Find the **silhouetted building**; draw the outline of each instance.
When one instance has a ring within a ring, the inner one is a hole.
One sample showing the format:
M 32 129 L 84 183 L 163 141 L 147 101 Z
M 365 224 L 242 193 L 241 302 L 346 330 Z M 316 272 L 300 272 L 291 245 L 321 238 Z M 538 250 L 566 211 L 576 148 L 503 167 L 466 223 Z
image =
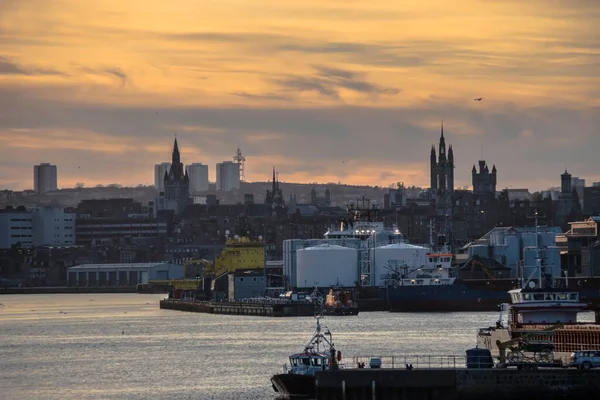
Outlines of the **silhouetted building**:
M 42 164 L 34 166 L 34 190 L 40 194 L 57 190 L 57 166 L 46 163 L 42 163 Z
M 272 189 L 267 191 L 265 199 L 265 203 L 274 206 L 284 206 L 284 202 L 285 203 L 282 191 L 279 187 L 279 183 L 276 174 L 275 168 L 273 166 Z
M 168 172 L 165 171 L 164 180 L 163 178 L 164 192 L 160 193 L 154 204 L 155 210 L 155 216 L 161 210 L 172 210 L 176 214 L 180 214 L 191 202 L 189 195 L 189 178 L 180 159 L 180 154 L 177 140 L 175 138 L 171 165 Z
M 452 194 L 454 190 L 454 159 L 452 145 L 448 148 L 448 152 L 446 155 L 446 146 L 442 123 L 441 130 L 441 135 L 439 141 L 439 153 L 436 160 L 436 151 L 434 146 L 432 146 L 430 157 L 430 179 L 431 187 L 436 203 L 436 208 L 439 215 L 450 215 L 452 210 Z
M 496 191 L 497 177 L 497 170 L 494 164 L 491 173 L 485 161 L 480 159 L 479 164 L 479 171 L 478 173 L 475 165 L 473 165 L 472 172 L 472 180 L 473 192 L 477 194 L 490 193 L 494 193 L 494 195 Z

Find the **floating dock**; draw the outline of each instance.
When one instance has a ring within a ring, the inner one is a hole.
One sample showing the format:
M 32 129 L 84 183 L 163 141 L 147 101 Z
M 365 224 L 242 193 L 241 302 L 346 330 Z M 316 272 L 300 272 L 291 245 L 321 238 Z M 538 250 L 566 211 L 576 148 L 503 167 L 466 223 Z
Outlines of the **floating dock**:
M 315 316 L 315 306 L 310 303 L 253 303 L 231 302 L 213 302 L 185 301 L 168 299 L 160 300 L 160 308 L 174 310 L 192 312 L 233 315 L 263 316 L 274 317 L 311 316 Z
M 516 399 L 577 400 L 597 398 L 600 388 L 600 370 L 584 371 L 558 368 L 523 371 L 512 369 L 442 369 L 409 370 L 405 369 L 346 369 L 317 372 L 315 376 L 315 388 L 316 400 L 382 400 L 386 399 L 409 400 L 512 400 Z

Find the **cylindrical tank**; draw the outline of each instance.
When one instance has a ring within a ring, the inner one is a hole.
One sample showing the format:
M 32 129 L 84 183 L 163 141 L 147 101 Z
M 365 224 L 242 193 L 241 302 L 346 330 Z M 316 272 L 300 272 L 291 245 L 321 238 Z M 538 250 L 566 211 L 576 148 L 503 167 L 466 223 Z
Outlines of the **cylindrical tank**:
M 499 230 L 495 230 L 497 231 L 493 231 L 490 235 L 490 245 L 495 246 L 497 246 L 504 245 L 505 235 L 505 231 Z
M 535 246 L 536 244 L 536 232 L 532 233 L 528 232 L 529 233 L 523 233 L 522 236 L 522 242 L 523 247 L 528 247 Z
M 335 245 L 324 244 L 297 250 L 296 286 L 300 287 L 311 287 L 318 286 L 320 287 L 338 285 L 344 287 L 353 287 L 358 278 L 358 254 L 356 249 Z
M 383 286 L 385 282 L 385 276 L 391 272 L 390 267 L 401 267 L 406 266 L 410 270 L 415 270 L 427 264 L 427 258 L 426 254 L 430 251 L 427 248 L 406 243 L 396 243 L 378 247 L 371 250 L 370 255 L 375 277 L 375 286 Z
M 556 234 L 552 232 L 545 232 L 539 234 L 539 245 L 543 247 L 554 246 L 556 245 Z
M 506 266 L 511 268 L 511 277 L 517 276 L 516 266 L 518 261 L 521 260 L 521 247 L 520 238 L 515 235 L 506 236 Z

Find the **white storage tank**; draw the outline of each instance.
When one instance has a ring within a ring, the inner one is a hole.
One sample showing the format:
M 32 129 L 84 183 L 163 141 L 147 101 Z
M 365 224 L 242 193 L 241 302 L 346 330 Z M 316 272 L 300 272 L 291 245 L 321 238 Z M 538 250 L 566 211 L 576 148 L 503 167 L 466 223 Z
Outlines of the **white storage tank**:
M 389 267 L 399 267 L 406 266 L 411 270 L 415 270 L 423 266 L 427 265 L 427 253 L 429 253 L 429 249 L 424 247 L 405 243 L 398 243 L 381 246 L 371 250 L 371 261 L 374 266 L 375 282 L 376 287 L 385 285 L 385 276 L 391 272 Z
M 337 285 L 344 287 L 353 287 L 358 279 L 358 254 L 356 249 L 335 245 L 325 244 L 315 246 L 297 250 L 297 256 L 296 283 L 298 287 L 312 287 L 317 286 L 321 287 Z

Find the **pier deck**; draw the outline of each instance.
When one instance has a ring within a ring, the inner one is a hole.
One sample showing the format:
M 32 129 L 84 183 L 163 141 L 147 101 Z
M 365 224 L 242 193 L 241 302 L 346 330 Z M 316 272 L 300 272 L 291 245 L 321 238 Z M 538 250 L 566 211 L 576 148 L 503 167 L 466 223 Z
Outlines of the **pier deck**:
M 411 370 L 403 369 L 368 369 L 343 369 L 336 371 L 326 371 L 318 372 L 315 377 L 316 400 L 381 400 L 386 399 L 409 400 L 482 400 L 511 400 L 525 398 L 542 398 L 546 400 L 563 399 L 581 400 L 596 397 L 600 388 L 600 370 L 586 371 L 558 368 L 521 371 L 514 369 L 481 369 L 451 368 Z

